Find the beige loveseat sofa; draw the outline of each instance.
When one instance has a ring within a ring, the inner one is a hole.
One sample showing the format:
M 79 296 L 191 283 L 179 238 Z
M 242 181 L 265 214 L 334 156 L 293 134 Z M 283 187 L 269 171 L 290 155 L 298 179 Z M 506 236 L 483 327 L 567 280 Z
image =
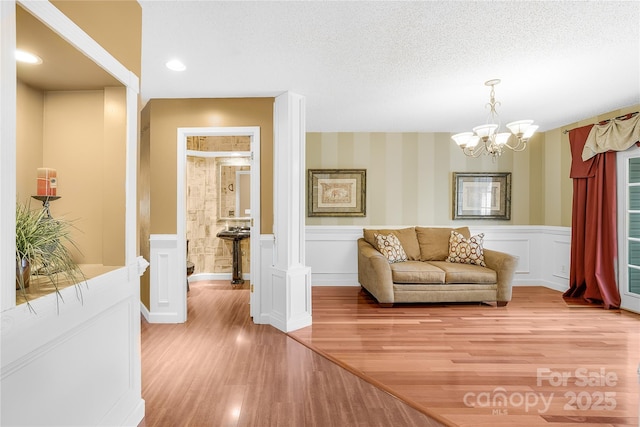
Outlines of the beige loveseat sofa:
M 435 302 L 496 302 L 498 306 L 504 306 L 511 300 L 513 276 L 517 265 L 517 257 L 493 250 L 483 249 L 485 266 L 450 262 L 445 261 L 449 255 L 449 242 L 452 230 L 456 230 L 469 240 L 470 236 L 469 228 L 412 227 L 400 229 L 363 230 L 363 238 L 358 239 L 358 282 L 384 307 L 389 307 L 396 303 Z M 394 234 L 398 239 L 406 253 L 407 261 L 391 263 L 377 248 L 375 234 L 385 235 Z

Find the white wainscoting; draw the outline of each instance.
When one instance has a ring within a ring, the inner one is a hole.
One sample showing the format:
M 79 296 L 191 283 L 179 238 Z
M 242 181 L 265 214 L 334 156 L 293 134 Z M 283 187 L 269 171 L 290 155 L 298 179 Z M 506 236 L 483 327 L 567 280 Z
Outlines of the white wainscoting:
M 54 419 L 56 425 L 75 426 L 136 426 L 144 416 L 144 402 L 141 398 L 139 284 L 139 277 L 148 264 L 140 257 L 134 265 L 115 270 L 90 280 L 82 289 L 83 301 L 78 300 L 75 287 L 63 289 L 60 293 L 64 299 L 57 308 L 56 294 L 51 294 L 37 299 L 31 302 L 36 314 L 30 312 L 25 303 L 2 312 L 2 407 L 1 424 L 8 426 L 49 426 Z
M 150 309 L 140 302 L 140 311 L 148 322 L 155 323 L 180 323 L 186 321 L 181 316 L 179 304 L 183 304 L 180 293 L 186 294 L 186 272 L 178 271 L 178 262 L 177 235 L 150 235 Z M 272 291 L 272 277 L 274 250 L 274 235 L 260 235 L 260 277 L 252 279 L 249 273 L 243 275 L 244 280 L 251 280 L 254 287 L 254 293 L 250 301 L 257 306 L 253 322 L 261 324 L 272 324 L 274 318 L 273 307 L 279 306 L 274 301 L 278 302 L 282 295 L 274 295 Z M 231 280 L 231 274 L 200 273 L 192 275 L 188 281 L 203 280 Z
M 518 265 L 514 279 L 514 285 L 540 285 L 561 291 L 568 290 L 570 255 L 570 227 L 534 226 L 471 226 L 470 230 L 472 234 L 485 233 L 484 242 L 486 248 L 506 252 L 519 257 Z M 306 226 L 306 264 L 312 268 L 312 285 L 317 286 L 358 286 L 357 269 L 357 239 L 362 237 L 362 226 Z M 366 228 L 405 228 L 408 226 L 368 226 Z
M 257 306 L 255 313 L 257 313 L 253 319 L 254 323 L 263 324 L 271 324 L 272 320 L 272 315 L 274 296 L 272 278 L 272 271 L 274 263 L 274 236 L 271 234 L 260 235 L 260 261 L 261 265 L 260 272 L 260 282 L 254 282 L 254 297 L 252 300 Z
M 178 271 L 178 248 L 177 235 L 173 234 L 150 235 L 150 306 L 148 310 L 141 304 L 142 313 L 150 323 L 181 323 L 185 321 L 186 311 L 181 305 L 185 303 L 186 283 L 186 271 Z

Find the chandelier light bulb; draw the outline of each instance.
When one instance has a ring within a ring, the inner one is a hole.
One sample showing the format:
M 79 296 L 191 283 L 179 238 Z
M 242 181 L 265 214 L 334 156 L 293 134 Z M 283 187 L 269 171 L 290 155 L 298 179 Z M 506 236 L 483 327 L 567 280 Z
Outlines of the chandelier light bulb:
M 515 135 L 519 136 L 524 134 L 527 129 L 532 125 L 533 121 L 534 120 L 518 120 L 520 121 L 516 121 L 506 124 L 507 128 Z
M 473 132 L 462 132 L 464 133 L 459 133 L 452 136 L 452 138 L 456 143 L 459 147 L 460 146 L 464 148 L 467 144 L 470 138 L 474 135 Z
M 539 127 L 538 125 L 530 125 L 523 134 L 522 138 L 525 139 L 530 139 Z
M 482 139 L 485 139 L 491 137 L 495 132 L 498 128 L 498 124 L 488 124 L 479 126 L 473 128 L 473 132 L 479 137 Z

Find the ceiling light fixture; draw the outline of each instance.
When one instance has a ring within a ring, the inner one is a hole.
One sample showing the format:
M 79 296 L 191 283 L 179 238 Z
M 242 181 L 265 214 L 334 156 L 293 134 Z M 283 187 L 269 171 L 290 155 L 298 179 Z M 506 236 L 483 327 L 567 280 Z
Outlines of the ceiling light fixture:
M 175 59 L 169 61 L 165 64 L 168 69 L 175 71 L 182 71 L 186 70 L 186 66 L 179 60 Z
M 533 120 L 522 120 L 511 122 L 506 125 L 510 132 L 506 132 L 498 133 L 500 126 L 500 119 L 495 107 L 501 104 L 495 100 L 495 86 L 500 83 L 501 79 L 494 79 L 486 81 L 485 85 L 490 87 L 490 101 L 486 105 L 490 110 L 486 124 L 474 127 L 472 132 L 457 133 L 451 137 L 463 151 L 466 156 L 477 157 L 483 154 L 492 155 L 494 160 L 502 154 L 505 147 L 515 151 L 523 151 L 526 147 L 528 141 L 539 127 L 533 124 Z
M 17 49 L 15 52 L 15 57 L 16 61 L 31 64 L 40 64 L 44 61 L 38 56 L 29 52 Z

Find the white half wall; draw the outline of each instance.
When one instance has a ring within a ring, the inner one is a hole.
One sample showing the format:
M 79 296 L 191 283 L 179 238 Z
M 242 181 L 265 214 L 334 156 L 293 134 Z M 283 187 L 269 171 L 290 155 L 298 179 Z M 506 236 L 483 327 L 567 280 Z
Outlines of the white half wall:
M 140 347 L 139 276 L 148 263 L 140 258 L 136 264 L 101 275 L 82 286 L 83 302 L 77 297 L 75 286 L 60 291 L 65 302 L 56 301 L 57 296 L 52 294 L 33 300 L 32 306 L 36 313 L 30 312 L 26 304 L 19 305 L 2 313 L 1 426 L 50 426 L 54 419 L 56 425 L 73 426 L 136 426 L 144 416 L 144 401 L 140 396 Z
M 472 234 L 485 233 L 484 244 L 486 248 L 505 252 L 520 257 L 514 279 L 514 286 L 523 285 L 535 285 L 544 286 L 561 291 L 568 290 L 570 257 L 570 227 L 530 226 L 471 226 L 470 230 Z M 362 237 L 362 226 L 306 226 L 306 260 L 312 271 L 312 286 L 359 286 L 357 275 L 357 239 Z M 366 228 L 405 228 L 408 226 L 368 226 Z

